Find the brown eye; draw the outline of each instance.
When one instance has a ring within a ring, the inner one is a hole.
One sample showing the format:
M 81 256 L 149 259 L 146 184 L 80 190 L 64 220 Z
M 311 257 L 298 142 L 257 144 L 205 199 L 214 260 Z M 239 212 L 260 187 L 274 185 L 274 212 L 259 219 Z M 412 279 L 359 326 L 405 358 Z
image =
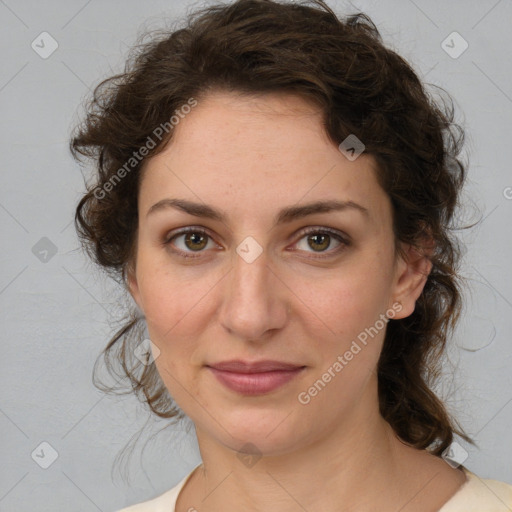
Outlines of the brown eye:
M 163 243 L 164 246 L 168 246 L 171 251 L 185 258 L 193 258 L 200 257 L 202 252 L 205 252 L 204 249 L 217 247 L 208 233 L 200 228 L 191 227 L 171 233 Z M 197 255 L 192 254 L 197 252 Z
M 317 256 L 312 256 L 318 258 L 335 256 L 350 244 L 349 240 L 340 233 L 329 228 L 313 228 L 302 233 L 302 237 L 296 244 L 298 250 L 311 253 L 317 253 Z
M 184 240 L 186 247 L 194 251 L 200 250 L 207 246 L 207 236 L 200 233 L 191 232 L 186 234 Z
M 322 251 L 328 248 L 330 244 L 331 239 L 330 235 L 326 234 L 315 234 L 307 236 L 308 244 L 312 249 L 318 249 Z

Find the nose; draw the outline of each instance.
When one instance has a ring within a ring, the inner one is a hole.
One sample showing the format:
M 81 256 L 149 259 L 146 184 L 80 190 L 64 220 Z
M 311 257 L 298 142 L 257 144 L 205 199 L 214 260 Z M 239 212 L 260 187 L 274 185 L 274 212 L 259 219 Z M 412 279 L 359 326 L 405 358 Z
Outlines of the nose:
M 287 294 L 288 289 L 279 278 L 275 269 L 271 268 L 265 251 L 250 263 L 235 253 L 233 259 L 233 267 L 226 277 L 223 291 L 223 300 L 219 315 L 221 324 L 231 335 L 243 340 L 256 342 L 266 340 L 270 332 L 283 328 L 288 319 L 289 304 Z

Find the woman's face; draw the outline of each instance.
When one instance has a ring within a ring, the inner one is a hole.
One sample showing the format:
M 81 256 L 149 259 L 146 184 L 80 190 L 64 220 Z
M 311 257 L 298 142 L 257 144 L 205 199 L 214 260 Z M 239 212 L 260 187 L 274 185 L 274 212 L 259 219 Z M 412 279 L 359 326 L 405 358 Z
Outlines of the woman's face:
M 391 205 L 388 197 L 376 181 L 374 160 L 364 153 L 352 162 L 325 136 L 319 112 L 303 100 L 293 95 L 268 95 L 249 98 L 219 91 L 202 100 L 175 126 L 172 143 L 161 153 L 146 162 L 139 195 L 139 223 L 135 273 L 129 279 L 131 293 L 146 316 L 150 338 L 159 351 L 155 363 L 173 399 L 194 422 L 197 432 L 237 451 L 248 442 L 265 454 L 283 453 L 309 444 L 347 425 L 358 411 L 365 415 L 378 410 L 376 368 L 385 333 L 386 317 L 398 319 L 410 315 L 425 280 L 402 259 L 395 259 Z M 257 361 L 270 360 L 299 366 L 300 370 L 255 376 L 215 371 L 208 366 L 231 360 Z M 319 202 L 340 202 L 338 209 L 318 208 Z M 178 199 L 182 207 L 170 205 Z

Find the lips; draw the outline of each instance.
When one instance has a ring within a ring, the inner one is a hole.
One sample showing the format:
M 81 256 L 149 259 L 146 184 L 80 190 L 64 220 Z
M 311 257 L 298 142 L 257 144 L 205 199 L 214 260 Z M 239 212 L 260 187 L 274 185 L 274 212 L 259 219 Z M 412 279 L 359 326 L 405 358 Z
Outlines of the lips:
M 216 363 L 207 366 L 219 382 L 232 391 L 245 395 L 259 395 L 269 393 L 279 388 L 290 381 L 301 373 L 306 367 L 291 363 L 287 363 L 278 361 L 269 361 L 247 362 L 239 360 Z
M 266 360 L 254 362 L 248 362 L 241 360 L 232 360 L 212 364 L 207 366 L 225 371 L 240 373 L 260 373 L 265 372 L 295 370 L 304 366 L 302 365 L 270 360 Z

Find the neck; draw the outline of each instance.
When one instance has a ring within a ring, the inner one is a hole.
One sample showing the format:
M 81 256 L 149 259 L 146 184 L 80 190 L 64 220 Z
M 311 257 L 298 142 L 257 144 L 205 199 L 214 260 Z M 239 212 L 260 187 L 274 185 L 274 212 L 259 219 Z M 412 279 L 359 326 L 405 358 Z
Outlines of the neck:
M 379 414 L 376 386 L 368 386 L 366 392 L 375 398 L 362 397 L 350 412 L 335 425 L 327 426 L 320 436 L 287 453 L 263 455 L 259 458 L 241 460 L 237 452 L 219 443 L 200 428 L 195 427 L 204 466 L 198 470 L 191 503 L 186 503 L 183 511 L 193 507 L 202 511 L 233 510 L 295 512 L 301 508 L 308 510 L 339 511 L 342 503 L 342 511 L 363 510 L 386 510 L 382 503 L 407 502 L 407 494 L 404 489 L 404 482 L 409 481 L 404 474 L 404 461 L 411 451 L 434 457 L 408 446 L 398 439 L 389 425 Z

